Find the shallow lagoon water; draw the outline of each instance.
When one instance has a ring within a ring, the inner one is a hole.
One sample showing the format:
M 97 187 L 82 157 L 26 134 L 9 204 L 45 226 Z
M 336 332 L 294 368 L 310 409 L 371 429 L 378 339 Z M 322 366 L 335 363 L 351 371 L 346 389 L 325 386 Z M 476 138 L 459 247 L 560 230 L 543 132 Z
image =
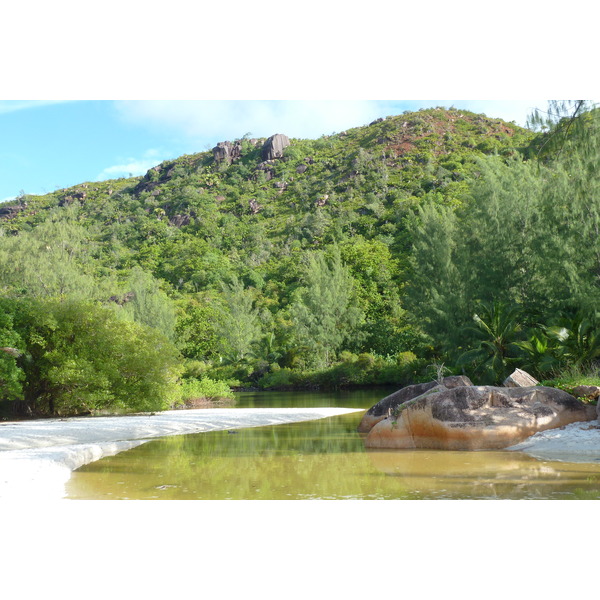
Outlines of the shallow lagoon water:
M 600 463 L 575 463 L 536 459 L 522 452 L 506 451 L 456 452 L 420 450 L 403 451 L 365 450 L 364 435 L 355 431 L 363 412 L 298 423 L 176 436 L 155 440 L 132 449 L 87 465 L 75 471 L 66 486 L 67 499 L 193 499 L 197 500 L 372 499 L 600 499 Z M 385 389 L 332 394 L 314 393 L 247 393 L 239 395 L 238 407 L 297 406 L 337 406 L 366 409 L 388 393 Z

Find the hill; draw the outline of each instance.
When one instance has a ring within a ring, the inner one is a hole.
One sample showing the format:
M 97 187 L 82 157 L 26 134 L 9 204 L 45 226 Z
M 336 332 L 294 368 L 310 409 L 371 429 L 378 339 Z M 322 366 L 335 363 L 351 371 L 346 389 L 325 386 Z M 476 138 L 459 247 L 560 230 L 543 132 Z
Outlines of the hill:
M 528 157 L 536 134 L 513 124 L 456 109 L 434 108 L 390 117 L 314 140 L 287 138 L 283 132 L 268 139 L 241 139 L 221 142 L 214 149 L 163 162 L 140 177 L 85 183 L 41 196 L 23 196 L 0 206 L 0 282 L 5 297 L 18 299 L 91 301 L 157 332 L 173 343 L 186 361 L 186 375 L 273 386 L 283 385 L 362 383 L 354 372 L 372 370 L 376 362 L 382 384 L 416 377 L 433 347 L 403 299 L 411 277 L 410 253 L 414 238 L 414 219 L 419 207 L 431 204 L 457 212 L 469 199 L 473 182 L 481 175 L 481 159 L 490 155 L 504 163 Z M 316 370 L 353 363 L 352 374 L 335 372 L 316 384 Z M 303 380 L 299 373 L 314 373 Z

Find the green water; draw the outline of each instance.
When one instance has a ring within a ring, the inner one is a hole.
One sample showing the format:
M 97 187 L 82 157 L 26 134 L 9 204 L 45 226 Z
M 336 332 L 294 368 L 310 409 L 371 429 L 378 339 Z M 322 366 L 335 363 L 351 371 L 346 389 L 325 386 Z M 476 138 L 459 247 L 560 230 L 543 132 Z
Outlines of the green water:
M 600 464 L 570 463 L 537 460 L 525 454 L 505 451 L 459 452 L 418 450 L 408 451 L 365 450 L 364 435 L 355 432 L 363 412 L 356 413 L 301 423 L 241 429 L 234 433 L 224 431 L 168 437 L 147 443 L 131 450 L 90 464 L 74 472 L 67 486 L 67 497 L 74 499 L 200 499 L 214 500 L 235 499 L 516 499 L 600 499 Z M 248 393 L 239 395 L 238 407 L 337 406 L 366 409 L 387 394 L 387 390 L 335 394 L 277 393 Z

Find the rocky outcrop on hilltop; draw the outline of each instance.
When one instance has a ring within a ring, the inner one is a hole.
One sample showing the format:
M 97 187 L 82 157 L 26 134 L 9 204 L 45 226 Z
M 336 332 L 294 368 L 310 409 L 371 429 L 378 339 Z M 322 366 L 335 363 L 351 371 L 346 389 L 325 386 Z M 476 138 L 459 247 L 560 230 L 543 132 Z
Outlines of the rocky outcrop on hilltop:
M 290 140 L 285 134 L 275 134 L 267 139 L 262 148 L 261 154 L 263 161 L 273 160 L 275 159 L 282 158 L 284 149 L 290 145 Z
M 225 163 L 229 164 L 241 156 L 242 146 L 240 141 L 233 142 L 227 141 L 219 142 L 212 150 L 215 162 L 220 163 Z

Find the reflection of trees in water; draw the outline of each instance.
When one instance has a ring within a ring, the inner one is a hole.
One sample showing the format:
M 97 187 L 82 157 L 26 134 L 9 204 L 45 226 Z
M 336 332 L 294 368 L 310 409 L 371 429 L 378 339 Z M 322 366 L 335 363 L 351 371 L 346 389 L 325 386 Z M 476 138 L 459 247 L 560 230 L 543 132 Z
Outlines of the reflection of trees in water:
M 257 408 L 290 407 L 298 408 L 309 407 L 326 407 L 333 406 L 349 408 L 362 408 L 366 410 L 388 395 L 397 390 L 397 386 L 382 386 L 371 389 L 367 389 L 321 392 L 296 391 L 290 392 L 244 392 L 236 394 L 237 408 Z
M 267 499 L 340 498 L 381 499 L 544 498 L 599 498 L 600 465 L 540 461 L 525 454 L 505 451 L 457 452 L 437 450 L 364 450 L 363 437 L 356 432 L 360 412 L 308 422 L 225 431 L 171 437 L 153 441 L 123 453 L 88 465 L 75 474 L 69 486 L 73 497 L 114 498 L 209 499 Z
M 182 436 L 181 447 L 187 453 L 205 456 L 234 457 L 247 456 L 305 454 L 351 452 L 364 452 L 364 446 L 360 437 L 356 430 L 358 418 L 354 415 L 349 415 L 350 418 L 336 417 L 306 422 L 235 430 L 235 435 L 224 431 L 196 435 Z M 168 446 L 165 450 L 170 451 Z
M 374 450 L 367 453 L 371 464 L 378 470 L 386 475 L 403 481 L 408 489 L 422 491 L 414 496 L 431 498 L 514 499 L 529 499 L 600 498 L 598 483 L 600 479 L 600 466 L 588 463 L 574 463 L 542 461 L 523 453 L 504 451 L 463 451 L 427 450 L 389 451 Z
M 133 482 L 128 484 L 130 497 L 158 497 L 166 499 L 188 498 L 207 499 L 280 499 L 293 498 L 382 497 L 383 491 L 378 484 L 386 478 L 373 472 L 365 453 L 361 436 L 356 432 L 357 416 L 346 415 L 302 423 L 236 430 L 235 435 L 224 431 L 172 437 L 147 443 L 129 452 L 105 459 L 81 469 L 80 474 L 95 472 L 104 491 L 109 487 L 114 494 L 122 493 L 117 484 L 128 471 Z M 81 477 L 81 484 L 92 485 L 92 480 Z

